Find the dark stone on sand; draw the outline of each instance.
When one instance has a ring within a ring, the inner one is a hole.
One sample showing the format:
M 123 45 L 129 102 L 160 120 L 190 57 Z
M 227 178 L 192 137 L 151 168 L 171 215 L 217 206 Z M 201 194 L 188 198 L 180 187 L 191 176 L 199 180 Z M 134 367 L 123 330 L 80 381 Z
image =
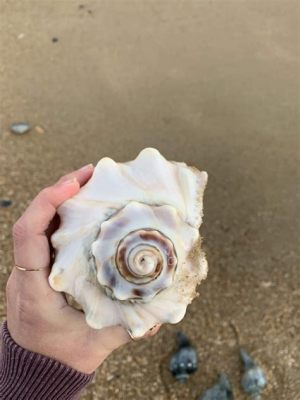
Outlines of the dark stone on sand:
M 186 335 L 181 332 L 177 332 L 178 348 L 176 352 L 172 355 L 169 366 L 169 369 L 172 374 L 179 382 L 184 383 L 188 380 L 189 376 L 197 370 L 198 366 L 198 357 L 196 349 L 191 345 L 189 340 Z
M 8 199 L 0 199 L 0 207 L 2 208 L 6 208 L 11 206 L 12 204 L 12 200 Z
M 243 365 L 244 369 L 244 373 L 242 377 L 241 384 L 243 391 L 249 395 L 254 399 L 260 399 L 260 394 L 264 387 L 266 386 L 267 382 L 266 378 L 261 368 L 256 365 L 256 364 L 249 354 L 243 349 L 240 350 L 240 355 Z
M 233 400 L 234 398 L 233 393 L 230 382 L 226 374 L 222 373 L 219 377 L 219 380 L 212 387 L 207 390 L 200 396 L 198 400 Z

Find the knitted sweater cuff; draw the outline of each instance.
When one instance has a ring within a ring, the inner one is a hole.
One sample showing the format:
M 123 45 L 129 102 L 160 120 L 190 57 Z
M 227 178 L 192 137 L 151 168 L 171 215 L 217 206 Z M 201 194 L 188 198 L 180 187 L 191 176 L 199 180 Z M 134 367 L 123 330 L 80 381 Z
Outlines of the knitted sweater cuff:
M 85 374 L 65 365 L 60 362 L 40 354 L 29 351 L 18 345 L 12 338 L 8 330 L 6 321 L 1 328 L 0 369 L 0 399 L 11 400 L 71 400 L 78 399 L 81 391 L 86 385 L 92 381 L 94 374 Z

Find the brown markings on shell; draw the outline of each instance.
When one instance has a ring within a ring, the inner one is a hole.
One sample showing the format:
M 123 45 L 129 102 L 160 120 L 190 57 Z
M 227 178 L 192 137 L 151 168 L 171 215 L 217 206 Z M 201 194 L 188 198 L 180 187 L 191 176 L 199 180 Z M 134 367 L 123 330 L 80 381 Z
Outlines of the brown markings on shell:
M 112 276 L 109 281 L 110 286 L 111 288 L 115 287 L 116 283 L 116 277 L 114 276 Z
M 159 273 L 159 272 L 162 268 L 162 262 L 160 259 L 157 264 L 156 268 L 154 272 L 154 275 Z
M 136 284 L 143 284 L 147 283 L 145 281 L 141 282 L 136 282 L 137 276 L 133 275 L 128 266 L 125 259 L 125 255 L 126 251 L 125 247 L 124 247 L 117 251 L 116 258 L 116 263 L 119 273 L 127 280 L 132 282 Z M 163 262 L 159 261 L 153 274 L 154 275 L 145 276 L 146 281 L 149 281 L 155 279 L 160 273 L 162 269 L 162 263 Z
M 163 258 L 157 263 L 153 277 L 152 275 L 145 276 L 145 279 L 141 278 L 141 282 L 137 281 L 140 279 L 135 277 L 136 281 L 129 280 L 127 274 L 131 274 L 131 272 L 127 267 L 125 260 L 126 246 L 130 247 L 130 243 L 135 243 L 137 237 L 134 237 L 130 240 L 126 235 L 119 243 L 115 256 L 111 257 L 111 259 L 106 261 L 101 267 L 103 269 L 104 277 L 107 284 L 103 286 L 112 292 L 106 294 L 114 300 L 114 288 L 116 287 L 118 279 L 118 273 L 125 279 L 132 284 L 131 294 L 132 296 L 125 301 L 138 301 L 151 294 L 152 290 L 156 294 L 165 288 L 164 284 L 158 280 L 149 293 L 147 284 L 155 280 L 159 277 L 163 267 Z M 167 263 L 166 267 L 169 274 L 173 274 L 175 272 L 177 265 L 177 255 L 174 247 L 170 239 L 159 231 L 155 231 L 148 228 L 144 229 L 133 231 L 128 234 L 129 235 L 136 233 L 136 235 L 142 235 L 142 239 L 146 245 L 149 240 L 159 241 L 163 250 L 160 250 L 166 252 Z M 161 252 L 151 242 L 147 245 L 154 248 L 159 253 Z M 120 263 L 125 265 L 126 269 L 125 273 L 120 267 Z M 166 241 L 165 241 L 160 237 L 162 234 Z
M 170 272 L 175 266 L 176 265 L 175 260 L 173 260 L 169 261 L 169 258 L 168 261 L 167 267 Z
M 124 262 L 125 262 L 125 258 L 126 248 L 124 247 L 120 247 L 122 248 L 118 251 L 117 252 L 117 261 Z
M 155 231 L 160 234 L 153 235 L 157 241 L 163 248 L 167 257 L 167 267 L 169 271 L 173 269 L 175 265 L 176 253 L 174 246 L 169 244 L 164 238 L 169 239 L 159 231 Z M 145 232 L 147 233 L 139 233 L 140 237 L 144 240 L 149 240 L 154 238 L 152 237 L 151 237 L 149 232 Z
M 163 249 L 167 257 L 167 268 L 169 272 L 176 266 L 175 262 L 176 258 L 176 253 L 173 244 L 166 242 L 171 240 L 168 238 L 159 231 L 146 228 L 144 229 L 140 229 L 136 231 L 130 232 L 128 235 L 136 233 L 140 236 L 140 238 L 146 242 L 152 240 L 158 242 Z M 116 254 L 116 265 L 120 273 L 125 279 L 134 283 L 138 285 L 142 285 L 152 280 L 154 280 L 159 276 L 161 272 L 163 267 L 163 263 L 162 258 L 160 258 L 153 274 L 148 276 L 149 277 L 148 281 L 146 275 L 143 280 L 141 277 L 141 282 L 138 282 L 136 277 L 130 270 L 125 259 L 126 248 L 121 246 L 125 238 L 120 241 Z M 148 245 L 150 246 L 156 249 L 155 245 Z M 159 250 L 156 251 L 159 253 Z
M 103 269 L 104 273 L 105 279 L 110 288 L 114 288 L 115 287 L 117 282 L 114 270 L 111 265 L 111 263 L 110 261 L 106 261 L 101 267 Z
M 136 297 L 143 297 L 144 291 L 141 289 L 134 288 L 132 291 L 133 295 Z

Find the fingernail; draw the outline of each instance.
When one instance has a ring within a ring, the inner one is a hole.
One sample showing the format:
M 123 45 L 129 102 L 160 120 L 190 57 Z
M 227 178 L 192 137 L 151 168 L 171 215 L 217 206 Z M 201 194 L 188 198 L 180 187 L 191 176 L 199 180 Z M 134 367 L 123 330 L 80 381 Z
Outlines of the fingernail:
M 74 177 L 65 181 L 61 182 L 62 183 L 60 184 L 64 186 L 73 185 L 78 182 L 76 178 Z
M 80 171 L 83 171 L 88 170 L 93 168 L 93 164 L 91 163 L 89 164 L 88 164 L 80 168 Z

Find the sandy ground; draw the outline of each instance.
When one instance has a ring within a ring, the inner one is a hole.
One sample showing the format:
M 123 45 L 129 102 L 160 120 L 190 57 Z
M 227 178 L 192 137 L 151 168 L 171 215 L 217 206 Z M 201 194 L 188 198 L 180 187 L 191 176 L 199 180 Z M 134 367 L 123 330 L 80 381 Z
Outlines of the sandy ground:
M 0 0 L 1 66 L 0 86 L 1 100 L 1 143 L 0 197 L 14 200 L 10 208 L 0 209 L 1 225 L 1 318 L 5 319 L 4 296 L 5 282 L 13 264 L 11 242 L 11 226 L 38 191 L 68 171 L 107 155 L 119 161 L 132 160 L 143 147 L 156 146 L 167 158 L 190 163 L 209 172 L 209 182 L 205 199 L 205 217 L 202 232 L 210 268 L 209 277 L 200 287 L 200 296 L 189 308 L 186 318 L 177 326 L 165 326 L 154 339 L 132 344 L 112 355 L 98 371 L 95 383 L 85 392 L 83 399 L 193 400 L 213 382 L 220 371 L 227 372 L 233 384 L 236 399 L 246 399 L 239 389 L 240 373 L 238 350 L 240 344 L 248 349 L 266 372 L 269 382 L 262 399 L 295 400 L 299 398 L 300 387 L 299 248 L 299 126 L 299 1 L 248 0 L 190 1 L 166 0 L 162 1 Z M 179 328 L 187 333 L 199 351 L 200 368 L 186 385 L 177 384 L 167 371 L 167 363 L 175 345 L 174 333 Z M 19 137 L 9 133 L 9 124 L 22 119 L 42 128 Z

